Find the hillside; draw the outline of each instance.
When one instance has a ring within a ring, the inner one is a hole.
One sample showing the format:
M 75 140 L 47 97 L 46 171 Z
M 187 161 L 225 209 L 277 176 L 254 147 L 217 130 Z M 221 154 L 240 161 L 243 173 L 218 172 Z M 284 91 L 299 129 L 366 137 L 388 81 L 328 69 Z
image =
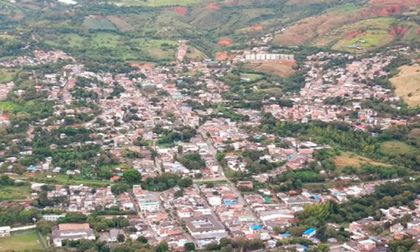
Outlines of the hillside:
M 327 47 L 338 50 L 342 50 L 352 52 L 363 52 L 389 44 L 393 42 L 399 42 L 417 44 L 420 42 L 419 36 L 420 32 L 418 22 L 418 15 L 420 8 L 420 1 L 416 0 L 386 0 L 382 1 L 378 0 L 372 0 L 364 4 L 356 4 L 352 3 L 344 4 L 336 8 L 330 8 L 319 15 L 315 15 L 298 21 L 288 27 L 276 36 L 274 43 L 277 45 L 285 45 L 289 46 L 298 45 L 308 45 L 320 47 Z

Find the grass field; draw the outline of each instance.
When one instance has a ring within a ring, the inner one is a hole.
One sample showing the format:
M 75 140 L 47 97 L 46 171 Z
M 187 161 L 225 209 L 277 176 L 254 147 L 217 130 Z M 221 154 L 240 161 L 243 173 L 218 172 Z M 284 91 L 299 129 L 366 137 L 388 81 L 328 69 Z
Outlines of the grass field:
M 30 198 L 31 191 L 29 187 L 30 186 L 0 186 L 0 201 L 9 201 L 26 199 Z
M 44 251 L 40 240 L 36 231 L 32 230 L 28 231 L 25 231 L 13 233 L 10 237 L 4 238 L 0 238 L 0 251 Z
M 396 94 L 400 97 L 411 107 L 420 107 L 420 64 L 409 66 L 404 66 L 399 69 L 400 73 L 395 77 L 391 78 L 391 82 L 395 88 Z
M 388 141 L 383 143 L 382 143 L 379 150 L 382 154 L 390 157 L 394 157 L 406 154 L 412 152 L 416 151 L 417 150 L 413 147 L 403 142 L 397 141 Z
M 166 40 L 140 39 L 136 39 L 130 42 L 134 45 L 139 49 L 143 51 L 150 56 L 154 58 L 161 59 L 165 59 L 172 60 L 174 59 L 178 44 L 176 41 Z
M 344 152 L 337 156 L 333 159 L 338 169 L 347 167 L 360 168 L 364 165 L 381 166 L 386 167 L 391 165 L 380 162 L 375 161 L 349 152 Z
M 154 7 L 175 6 L 188 6 L 197 4 L 201 2 L 201 0 L 176 0 L 178 1 L 170 0 L 115 0 L 114 2 L 119 5 L 128 6 L 143 6 Z

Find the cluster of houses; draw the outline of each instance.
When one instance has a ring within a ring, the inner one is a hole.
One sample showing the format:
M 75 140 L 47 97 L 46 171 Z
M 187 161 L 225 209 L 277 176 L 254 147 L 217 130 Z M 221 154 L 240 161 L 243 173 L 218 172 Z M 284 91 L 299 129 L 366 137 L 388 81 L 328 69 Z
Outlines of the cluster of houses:
M 403 118 L 399 118 L 383 117 L 371 108 L 362 106 L 362 101 L 369 100 L 379 100 L 385 102 L 389 102 L 396 109 L 400 99 L 391 90 L 376 83 L 377 78 L 385 77 L 389 74 L 384 69 L 395 59 L 395 55 L 386 56 L 382 55 L 377 55 L 359 60 L 354 59 L 351 55 L 340 53 L 331 53 L 321 52 L 314 55 L 308 56 L 305 62 L 305 66 L 308 70 L 305 80 L 305 84 L 302 88 L 299 93 L 289 96 L 294 103 L 292 107 L 287 107 L 276 104 L 272 104 L 264 106 L 264 111 L 272 113 L 275 117 L 281 120 L 285 120 L 298 121 L 304 123 L 313 120 L 318 120 L 328 122 L 341 121 L 353 126 L 357 130 L 367 131 L 370 128 L 378 127 L 384 129 L 388 128 L 395 125 L 407 125 L 407 120 Z M 350 62 L 343 66 L 329 67 L 329 62 L 338 60 Z M 328 103 L 328 99 L 335 99 L 340 99 L 341 104 Z
M 20 56 L 14 59 L 10 59 L 6 60 L 0 62 L 0 66 L 7 68 L 19 67 L 24 66 L 35 66 L 50 63 L 54 63 L 60 60 L 63 60 L 74 61 L 74 58 L 66 54 L 65 52 L 57 50 L 55 51 L 48 51 L 36 50 L 32 52 L 33 56 Z

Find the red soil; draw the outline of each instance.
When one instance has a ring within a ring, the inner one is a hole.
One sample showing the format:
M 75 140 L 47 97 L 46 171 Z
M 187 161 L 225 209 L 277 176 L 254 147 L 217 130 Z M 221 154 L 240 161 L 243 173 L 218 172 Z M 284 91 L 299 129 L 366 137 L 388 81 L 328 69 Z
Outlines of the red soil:
M 186 16 L 188 13 L 188 8 L 184 7 L 175 7 L 174 9 L 175 13 L 182 16 Z
M 217 3 L 210 3 L 207 5 L 207 9 L 211 11 L 217 11 L 221 9 L 221 6 Z
M 225 5 L 228 6 L 238 6 L 239 4 L 239 0 L 231 0 L 233 1 L 226 2 Z
M 395 25 L 390 28 L 389 34 L 390 34 L 394 37 L 401 37 L 403 36 L 408 32 L 409 28 L 405 26 L 401 25 Z
M 217 52 L 215 56 L 216 60 L 219 61 L 225 61 L 229 59 L 229 54 L 226 52 Z
M 218 41 L 218 45 L 224 47 L 225 47 L 229 46 L 233 44 L 233 40 L 229 38 L 222 38 Z
M 348 33 L 347 33 L 345 37 L 347 39 L 352 39 L 358 36 L 359 35 L 363 34 L 362 33 L 361 31 L 352 31 Z
M 252 26 L 251 25 L 251 30 L 254 32 L 258 32 L 262 31 L 264 27 L 260 24 L 256 24 Z

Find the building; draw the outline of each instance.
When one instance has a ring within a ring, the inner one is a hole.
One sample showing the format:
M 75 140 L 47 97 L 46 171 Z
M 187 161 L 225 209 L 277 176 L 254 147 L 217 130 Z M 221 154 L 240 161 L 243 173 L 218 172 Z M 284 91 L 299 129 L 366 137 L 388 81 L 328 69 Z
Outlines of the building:
M 10 226 L 3 226 L 1 227 L 0 228 L 0 237 L 5 237 L 10 236 L 11 228 Z
M 194 218 L 189 218 L 185 220 L 187 228 L 190 233 L 194 238 L 199 239 L 219 239 L 227 236 L 228 235 L 222 223 L 216 219 L 213 215 L 207 215 Z
M 65 217 L 65 214 L 46 214 L 42 216 L 43 219 L 47 221 L 56 222 L 59 218 L 64 217 Z
M 87 223 L 77 224 L 74 223 L 70 224 L 59 224 L 58 227 L 54 228 L 52 232 L 53 245 L 58 247 L 62 246 L 62 241 L 67 240 L 81 240 L 79 239 L 95 240 L 96 238 L 94 232 Z
M 316 229 L 314 228 L 310 228 L 308 229 L 303 233 L 302 237 L 307 238 L 308 238 L 308 239 L 313 237 L 313 235 L 314 237 L 316 233 Z
M 159 210 L 160 208 L 160 202 L 159 197 L 153 194 L 144 194 L 137 197 L 137 198 L 141 212 L 154 212 Z

